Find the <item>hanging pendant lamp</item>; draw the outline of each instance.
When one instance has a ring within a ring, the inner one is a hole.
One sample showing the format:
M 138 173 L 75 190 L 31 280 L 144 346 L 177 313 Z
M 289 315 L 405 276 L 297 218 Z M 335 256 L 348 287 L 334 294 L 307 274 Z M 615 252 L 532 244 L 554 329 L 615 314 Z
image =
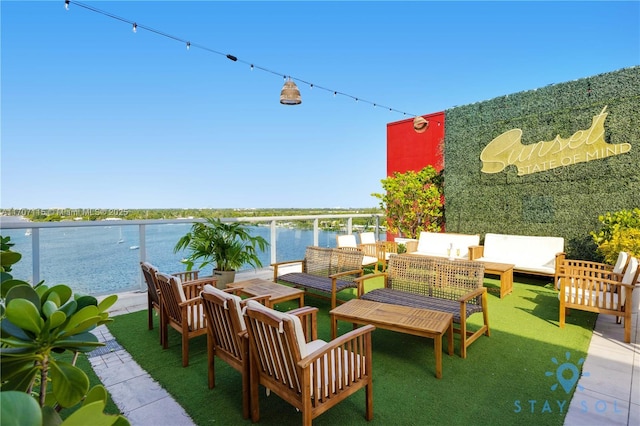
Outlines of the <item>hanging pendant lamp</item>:
M 280 103 L 286 105 L 297 105 L 301 104 L 301 97 L 300 92 L 294 81 L 289 78 L 284 84 L 281 92 L 280 99 Z

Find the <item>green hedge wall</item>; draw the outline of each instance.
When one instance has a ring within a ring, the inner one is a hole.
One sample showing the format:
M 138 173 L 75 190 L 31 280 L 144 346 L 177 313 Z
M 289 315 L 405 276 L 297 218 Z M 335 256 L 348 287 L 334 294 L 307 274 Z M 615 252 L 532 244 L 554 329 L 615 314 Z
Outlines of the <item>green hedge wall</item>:
M 447 232 L 478 233 L 482 236 L 489 232 L 525 235 L 547 235 L 564 237 L 567 254 L 572 258 L 597 259 L 589 232 L 598 228 L 598 216 L 606 212 L 640 207 L 640 67 L 632 67 L 613 72 L 509 95 L 482 102 L 446 110 L 445 147 L 445 218 Z M 522 141 L 524 145 L 555 139 L 556 135 L 566 138 L 591 126 L 593 117 L 599 114 L 606 105 L 609 114 L 604 122 L 606 143 L 614 144 L 626 142 L 631 144 L 631 151 L 624 154 L 520 176 L 514 166 L 508 166 L 502 172 L 491 174 L 481 173 L 480 153 L 488 143 L 507 130 L 519 128 L 523 131 Z

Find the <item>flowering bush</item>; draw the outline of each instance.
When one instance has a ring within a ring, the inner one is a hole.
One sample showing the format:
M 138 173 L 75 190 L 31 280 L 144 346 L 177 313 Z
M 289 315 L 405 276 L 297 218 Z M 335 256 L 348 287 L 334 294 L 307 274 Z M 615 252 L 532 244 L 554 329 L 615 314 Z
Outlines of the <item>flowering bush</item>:
M 387 227 L 388 231 L 405 237 L 416 238 L 423 231 L 430 231 L 437 232 L 441 230 L 443 214 L 442 172 L 438 172 L 430 165 L 418 172 L 410 171 L 403 173 L 395 172 L 391 177 L 381 180 L 385 194 L 375 193 L 371 195 L 381 200 L 379 205 L 385 210 Z

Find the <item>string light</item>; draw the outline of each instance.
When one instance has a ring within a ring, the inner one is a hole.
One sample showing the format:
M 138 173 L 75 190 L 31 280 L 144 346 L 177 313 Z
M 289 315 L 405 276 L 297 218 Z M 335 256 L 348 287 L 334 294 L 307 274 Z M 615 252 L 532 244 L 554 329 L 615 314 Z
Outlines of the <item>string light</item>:
M 69 11 L 67 10 L 69 10 L 69 6 L 70 0 L 65 0 L 65 10 Z
M 251 70 L 255 68 L 276 75 L 282 75 L 285 81 L 290 80 L 305 84 L 312 88 L 333 92 L 334 98 L 339 94 L 343 96 L 352 98 L 357 102 L 361 102 L 369 104 L 375 107 L 387 108 L 391 112 L 395 112 L 405 115 L 418 116 L 415 114 L 409 114 L 406 112 L 395 109 L 391 107 L 385 106 L 344 93 L 317 85 L 296 77 L 284 75 L 282 73 L 274 71 L 270 69 L 247 62 L 233 55 L 220 52 L 205 46 L 199 45 L 172 35 L 163 32 L 137 23 L 102 10 L 81 2 L 69 0 L 65 0 L 65 7 L 68 11 L 70 2 L 77 6 L 113 19 L 128 23 L 132 25 L 132 32 L 137 33 L 138 28 L 154 33 L 158 35 L 184 43 L 188 51 L 192 47 L 198 48 L 209 52 L 223 56 L 234 62 L 240 62 L 249 65 Z

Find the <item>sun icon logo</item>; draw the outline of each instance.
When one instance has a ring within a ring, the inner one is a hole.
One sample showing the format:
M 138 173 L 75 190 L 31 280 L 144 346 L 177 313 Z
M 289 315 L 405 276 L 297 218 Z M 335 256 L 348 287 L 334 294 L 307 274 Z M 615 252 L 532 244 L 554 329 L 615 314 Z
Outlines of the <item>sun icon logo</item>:
M 545 372 L 546 377 L 555 375 L 558 381 L 551 386 L 551 390 L 555 391 L 560 384 L 567 394 L 571 391 L 577 382 L 580 376 L 579 368 L 584 362 L 584 358 L 580 358 L 577 363 L 577 365 L 569 361 L 571 356 L 570 352 L 566 352 L 565 356 L 567 361 L 561 365 L 555 357 L 551 357 L 551 361 L 558 366 L 555 372 Z M 583 371 L 582 376 L 587 377 L 591 374 Z M 584 388 L 580 385 L 578 385 L 578 389 L 582 391 Z M 570 375 L 570 377 L 566 376 L 567 371 Z

